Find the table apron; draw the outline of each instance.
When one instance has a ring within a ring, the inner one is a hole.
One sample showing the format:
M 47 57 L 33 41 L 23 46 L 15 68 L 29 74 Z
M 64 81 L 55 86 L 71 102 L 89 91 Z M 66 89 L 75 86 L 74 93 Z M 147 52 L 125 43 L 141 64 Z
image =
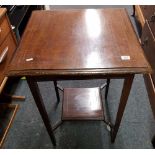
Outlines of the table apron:
M 64 81 L 69 80 L 86 80 L 101 79 L 108 79 L 106 78 L 115 79 L 126 79 L 126 78 L 131 76 L 136 74 L 108 74 L 106 75 L 101 75 L 103 76 L 99 75 L 87 76 L 88 75 L 82 76 L 68 76 L 70 75 L 66 76 L 58 76 L 60 75 L 56 76 L 58 75 L 52 76 L 54 75 L 50 76 L 51 75 L 43 76 L 25 76 L 32 79 L 30 80 L 39 81 L 37 82 L 42 81 L 53 81 L 58 80 L 56 81 L 60 80 Z

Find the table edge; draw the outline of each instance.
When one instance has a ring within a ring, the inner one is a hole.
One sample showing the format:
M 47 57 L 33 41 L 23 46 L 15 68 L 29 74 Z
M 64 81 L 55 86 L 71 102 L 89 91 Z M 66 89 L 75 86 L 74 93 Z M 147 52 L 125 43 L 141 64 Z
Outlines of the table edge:
M 140 68 L 121 68 L 115 69 L 117 68 L 109 69 L 66 69 L 60 70 L 62 69 L 56 70 L 51 70 L 43 69 L 37 70 L 39 69 L 31 70 L 26 70 L 10 71 L 6 72 L 6 76 L 10 77 L 17 76 L 36 76 L 49 76 L 53 77 L 58 76 L 64 77 L 63 76 L 67 77 L 74 76 L 74 77 L 79 76 L 83 77 L 86 76 L 91 76 L 93 79 L 93 76 L 102 76 L 100 77 L 107 75 L 117 75 L 134 74 L 148 74 L 152 72 L 152 69 L 149 67 L 144 67 Z

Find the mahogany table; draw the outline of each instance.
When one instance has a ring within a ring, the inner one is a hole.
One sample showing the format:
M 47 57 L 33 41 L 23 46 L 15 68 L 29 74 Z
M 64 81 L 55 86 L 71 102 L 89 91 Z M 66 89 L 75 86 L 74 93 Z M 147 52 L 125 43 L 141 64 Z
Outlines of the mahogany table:
M 39 81 L 46 81 L 50 80 L 55 81 L 60 80 L 93 79 L 106 78 L 111 79 L 116 78 L 120 78 L 124 79 L 124 83 L 117 114 L 115 122 L 112 126 L 111 135 L 111 141 L 114 142 L 118 131 L 125 108 L 135 74 L 146 74 L 152 71 L 151 70 L 150 66 L 144 56 L 143 51 L 136 36 L 128 15 L 125 9 L 111 9 L 94 9 L 64 10 L 42 11 L 34 11 L 29 21 L 19 46 L 10 64 L 7 72 L 7 76 L 20 76 L 18 77 L 26 76 L 27 81 L 37 106 L 53 144 L 56 145 L 56 141 L 49 118 L 45 109 L 37 83 Z

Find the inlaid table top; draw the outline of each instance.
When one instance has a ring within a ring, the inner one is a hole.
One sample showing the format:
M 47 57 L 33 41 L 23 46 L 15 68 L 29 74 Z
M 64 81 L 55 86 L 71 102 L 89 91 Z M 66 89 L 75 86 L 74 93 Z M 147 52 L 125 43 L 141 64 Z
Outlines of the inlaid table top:
M 35 75 L 74 74 L 74 73 L 81 74 L 93 74 L 104 73 L 108 74 L 135 73 L 147 73 L 151 71 L 151 69 L 145 57 L 127 13 L 125 9 L 111 9 L 90 9 L 68 10 L 39 11 L 34 11 L 29 21 L 19 46 L 9 66 L 8 75 L 12 76 L 17 75 Z

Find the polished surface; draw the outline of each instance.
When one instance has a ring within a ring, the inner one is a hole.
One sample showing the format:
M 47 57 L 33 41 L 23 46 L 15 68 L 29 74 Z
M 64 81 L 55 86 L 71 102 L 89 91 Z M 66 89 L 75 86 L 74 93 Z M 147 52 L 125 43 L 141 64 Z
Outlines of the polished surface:
M 6 49 L 7 49 L 7 53 L 3 61 L 2 62 L 1 64 L 0 62 L 0 85 L 5 77 L 5 73 L 7 69 L 9 63 L 14 52 L 16 48 L 16 43 L 13 38 L 11 34 L 12 33 L 9 33 L 4 42 L 1 44 L 0 49 L 0 54 Z
M 145 73 L 151 71 L 145 58 L 128 16 L 125 9 L 84 9 L 82 10 L 72 10 L 38 11 L 33 12 L 15 56 L 10 66 L 8 74 L 11 75 L 53 75 L 56 71 L 56 74 L 65 74 L 67 71 L 80 73 L 83 71 L 92 72 L 96 73 L 96 69 L 104 73 L 115 73 L 121 73 L 125 72 L 132 73 Z
M 0 23 L 0 46 L 10 31 L 9 23 L 8 22 L 6 16 L 3 16 L 3 18 L 1 18 Z
M 26 76 L 27 81 L 37 106 L 53 144 L 56 145 L 55 137 L 53 133 L 51 123 L 48 117 L 39 88 L 37 84 L 39 80 L 43 81 L 50 80 L 58 80 L 84 79 L 91 78 L 89 79 L 100 78 L 124 78 L 124 83 L 117 113 L 115 123 L 111 125 L 111 142 L 114 142 L 119 128 L 131 88 L 134 76 L 137 73 L 147 73 L 151 70 L 143 54 L 143 51 L 140 45 L 126 11 L 123 9 L 103 9 L 101 10 L 88 9 L 84 10 L 74 10 L 40 11 L 33 12 L 33 14 L 28 24 L 25 32 L 18 49 L 10 65 L 8 72 L 8 76 Z M 91 93 L 85 94 L 89 99 Z M 75 96 L 74 91 L 68 95 L 71 95 Z M 73 112 L 77 108 L 72 108 Z M 85 108 L 90 110 L 92 108 Z M 83 100 L 87 101 L 83 98 Z
M 5 9 L 7 8 L 0 8 L 0 18 L 3 17 L 7 10 Z
M 103 107 L 101 99 L 100 88 L 65 88 L 64 90 L 63 105 L 62 120 L 104 120 L 103 109 Z

